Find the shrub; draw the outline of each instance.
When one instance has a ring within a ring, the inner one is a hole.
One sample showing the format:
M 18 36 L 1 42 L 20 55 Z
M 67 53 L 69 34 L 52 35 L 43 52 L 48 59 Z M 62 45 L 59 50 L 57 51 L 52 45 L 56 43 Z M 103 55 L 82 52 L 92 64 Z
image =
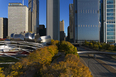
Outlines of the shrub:
M 96 44 L 95 43 L 93 47 L 95 48 L 93 49 L 98 49 L 100 47 Z
M 91 72 L 90 72 L 88 67 L 84 66 L 80 61 L 78 57 L 73 54 L 69 54 L 67 55 L 66 55 L 65 59 L 67 60 L 65 61 L 64 61 L 57 63 L 47 66 L 43 66 L 40 70 L 42 76 L 45 77 L 51 76 L 54 77 L 71 77 L 69 76 L 74 77 L 92 77 Z
M 3 72 L 3 68 L 0 67 L 0 77 L 5 77 L 4 73 Z
M 114 45 L 110 45 L 109 50 L 113 51 L 115 46 Z
M 76 56 L 77 52 L 77 48 L 69 42 L 65 41 L 62 41 L 60 45 L 59 50 L 65 52 L 65 54 L 75 54 Z

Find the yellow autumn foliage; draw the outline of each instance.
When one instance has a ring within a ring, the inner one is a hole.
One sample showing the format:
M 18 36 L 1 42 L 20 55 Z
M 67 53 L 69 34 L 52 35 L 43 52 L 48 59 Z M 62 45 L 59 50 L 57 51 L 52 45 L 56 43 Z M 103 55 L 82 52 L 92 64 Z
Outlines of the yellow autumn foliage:
M 0 77 L 5 77 L 5 76 L 2 69 L 4 69 L 0 67 Z
M 79 59 L 76 55 L 72 54 L 67 54 L 69 55 L 66 55 L 65 59 L 66 60 L 58 63 L 57 63 L 47 66 L 42 66 L 44 67 L 40 69 L 41 73 L 41 74 L 43 77 L 47 77 L 48 75 L 52 75 L 54 77 L 92 77 L 91 72 L 90 73 L 89 68 L 84 65 L 83 66 L 83 62 L 82 64 Z

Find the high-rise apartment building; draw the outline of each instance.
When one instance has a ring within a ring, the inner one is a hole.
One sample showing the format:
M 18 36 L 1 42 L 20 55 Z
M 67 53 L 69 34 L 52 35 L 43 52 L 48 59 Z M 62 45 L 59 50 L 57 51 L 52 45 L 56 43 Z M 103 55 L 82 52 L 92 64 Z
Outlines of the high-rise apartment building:
M 103 6 L 102 8 L 103 10 L 103 17 L 102 21 L 104 22 L 101 22 L 101 27 L 103 27 L 102 29 L 103 35 L 102 33 L 103 38 L 103 42 L 108 43 L 116 43 L 116 26 L 115 28 L 116 24 L 116 9 L 115 11 L 116 5 L 116 0 L 103 0 L 103 4 L 102 2 Z
M 73 42 L 74 38 L 73 40 L 73 33 L 74 21 L 73 8 L 73 4 L 69 4 L 69 35 L 70 33 L 69 41 L 72 42 Z
M 8 10 L 8 36 L 9 36 L 13 33 L 19 33 L 24 32 L 28 32 L 28 7 L 23 5 L 20 3 L 9 3 Z
M 8 35 L 8 19 L 6 18 L 0 18 L 0 38 L 6 38 Z
M 64 20 L 63 20 L 61 21 L 60 22 L 60 41 L 63 41 L 65 39 L 64 26 Z
M 29 27 L 28 28 L 29 32 L 38 33 L 40 31 L 37 30 L 39 26 L 39 0 L 28 0 L 28 4 L 29 10 L 28 9 L 29 19 L 28 18 L 29 23 L 28 21 Z
M 46 10 L 47 14 L 46 17 L 47 15 L 46 21 L 47 31 L 47 35 L 50 35 L 52 39 L 56 40 L 60 40 L 60 0 L 47 0 L 47 12 Z
M 74 24 L 73 31 L 74 29 L 74 34 L 73 38 L 74 36 L 74 41 L 75 43 L 79 43 L 85 41 L 85 40 L 89 41 L 93 40 L 94 41 L 99 41 L 99 36 L 100 32 L 99 31 L 100 27 L 99 16 L 99 0 L 73 0 L 73 2 L 74 6 L 73 4 L 74 9 L 73 14 L 74 12 Z

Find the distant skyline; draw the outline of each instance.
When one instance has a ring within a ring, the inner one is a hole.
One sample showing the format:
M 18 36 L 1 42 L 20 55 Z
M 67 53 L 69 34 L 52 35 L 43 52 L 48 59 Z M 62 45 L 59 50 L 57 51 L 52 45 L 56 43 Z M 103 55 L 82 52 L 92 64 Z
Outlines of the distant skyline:
M 64 20 L 64 26 L 65 26 L 64 30 L 67 36 L 67 28 L 69 25 L 69 4 L 72 4 L 73 2 L 73 0 L 60 0 L 60 21 Z M 8 18 L 8 4 L 11 3 L 22 3 L 22 0 L 0 0 L 0 17 Z M 46 28 L 46 0 L 39 0 L 39 24 L 41 24 L 39 25 L 44 24 Z M 24 6 L 25 4 L 28 8 L 28 0 L 24 0 Z

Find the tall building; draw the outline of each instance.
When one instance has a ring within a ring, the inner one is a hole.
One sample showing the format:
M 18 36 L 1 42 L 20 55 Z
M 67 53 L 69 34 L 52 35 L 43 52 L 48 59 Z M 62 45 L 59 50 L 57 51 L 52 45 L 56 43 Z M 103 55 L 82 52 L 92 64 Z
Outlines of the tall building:
M 100 32 L 99 31 L 100 27 L 99 16 L 99 0 L 73 0 L 74 8 L 74 28 L 73 26 L 74 33 L 73 35 L 74 39 L 74 43 L 78 43 L 82 42 L 86 40 L 89 41 L 93 40 L 94 41 L 99 41 L 100 38 L 99 37 Z
M 60 22 L 60 31 L 64 31 L 64 20 L 63 20 L 61 21 Z
M 104 27 L 102 28 L 103 36 L 102 34 L 103 38 L 103 42 L 108 43 L 116 43 L 116 26 L 115 28 L 116 24 L 116 15 L 115 17 L 116 13 L 116 9 L 115 11 L 116 5 L 116 0 L 103 0 L 103 4 L 102 2 L 103 6 L 102 8 L 103 10 L 103 17 L 102 21 L 104 22 L 101 22 L 101 27 Z
M 46 30 L 45 25 L 39 25 L 38 29 L 40 37 L 41 36 L 46 36 Z
M 23 5 L 20 3 L 9 3 L 8 10 L 8 36 L 9 36 L 13 33 L 27 32 L 28 32 L 28 7 Z
M 28 4 L 29 10 L 28 9 L 29 19 L 28 18 L 29 23 L 28 21 L 29 27 L 28 28 L 29 32 L 38 33 L 40 31 L 37 30 L 39 26 L 39 0 L 28 0 Z
M 8 19 L 6 18 L 0 18 L 0 38 L 6 38 L 8 35 Z
M 69 4 L 69 32 L 70 34 L 69 41 L 72 42 L 74 41 L 73 34 L 74 21 L 73 8 L 73 4 Z
M 46 6 L 47 10 L 47 12 L 46 10 L 47 14 L 46 17 L 47 15 L 46 21 L 47 31 L 47 35 L 50 35 L 52 39 L 56 40 L 60 40 L 60 0 L 47 0 L 47 8 Z
M 63 20 L 61 21 L 60 22 L 60 41 L 63 41 L 65 39 L 64 26 L 64 20 Z

